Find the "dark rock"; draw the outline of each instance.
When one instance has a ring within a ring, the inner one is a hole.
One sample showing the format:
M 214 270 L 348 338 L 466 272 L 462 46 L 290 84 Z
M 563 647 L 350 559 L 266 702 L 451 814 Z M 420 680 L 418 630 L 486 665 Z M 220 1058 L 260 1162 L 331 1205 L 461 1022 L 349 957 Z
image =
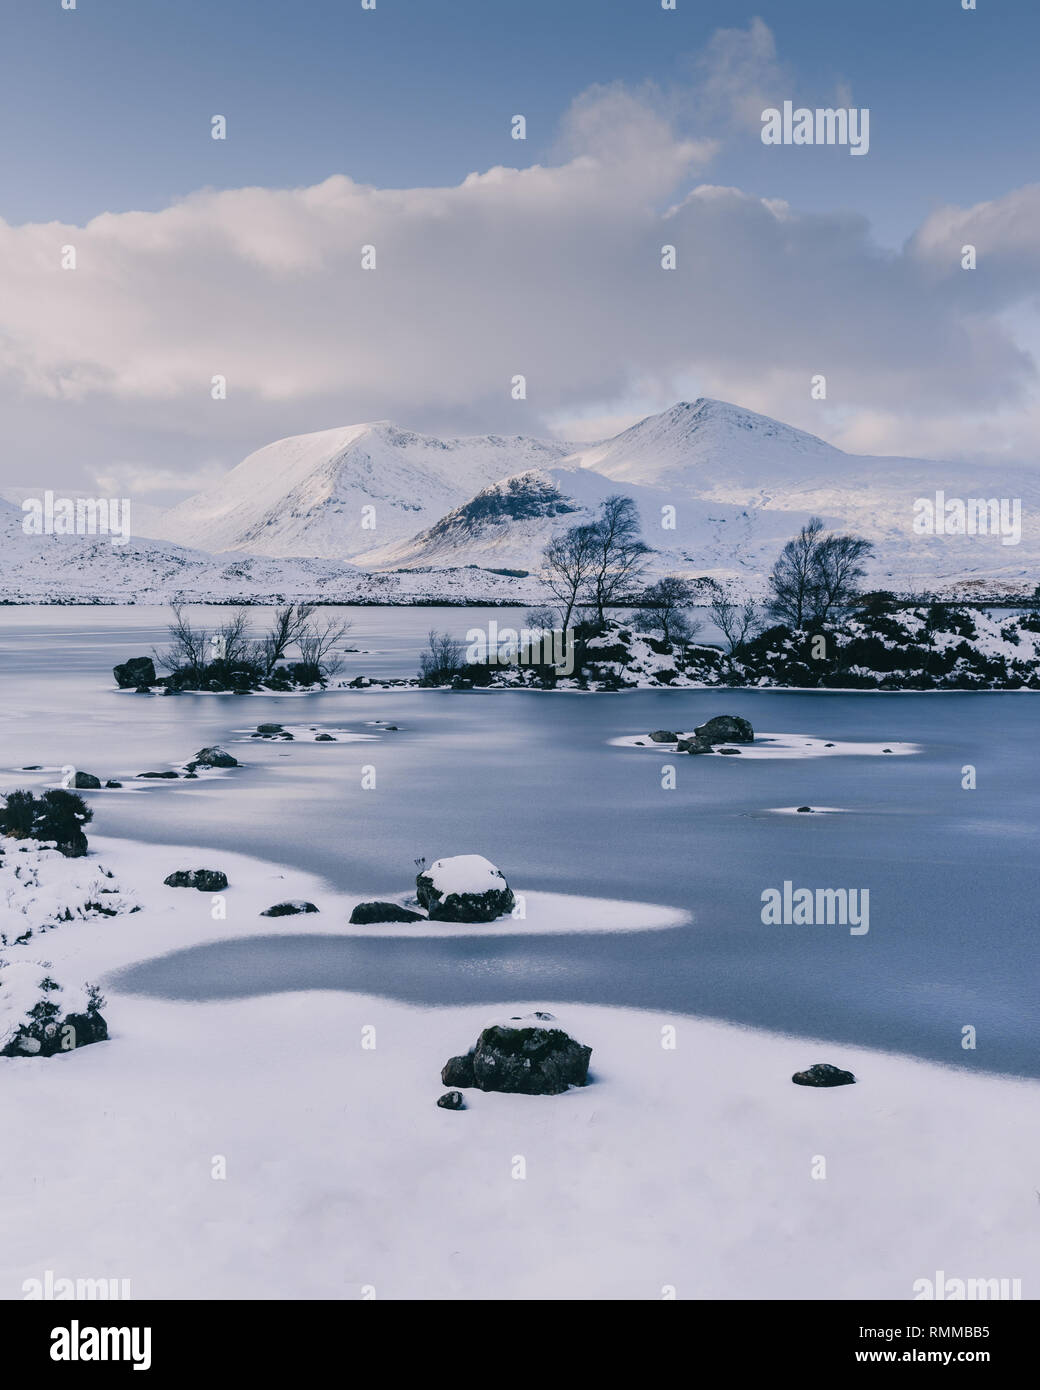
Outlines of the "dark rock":
M 312 903 L 302 900 L 291 900 L 278 903 L 262 911 L 259 915 L 267 917 L 279 917 L 315 913 L 320 910 Z
M 812 807 L 808 806 L 801 806 L 796 808 L 798 813 L 814 813 Z
M 561 1094 L 571 1085 L 584 1086 L 587 1082 L 588 1067 L 593 1049 L 577 1042 L 562 1029 L 551 1025 L 556 1021 L 550 1013 L 538 1012 L 524 1017 L 517 1017 L 504 1024 L 494 1024 L 484 1029 L 471 1056 L 474 1084 L 480 1090 L 537 1095 Z M 461 1060 L 454 1057 L 442 1073 L 442 1081 L 446 1072 Z
M 322 733 L 317 735 L 315 740 L 316 742 L 323 741 L 337 741 L 334 737 L 326 733 Z
M 386 731 L 399 731 L 398 726 L 394 725 L 386 725 L 385 728 Z
M 350 923 L 366 925 L 391 922 L 409 922 L 426 920 L 421 914 L 389 902 L 376 901 L 358 903 L 354 908 L 349 919 Z
M 729 756 L 736 755 L 740 755 L 740 749 L 724 747 L 717 750 L 720 755 L 725 755 Z
M 180 695 L 182 692 L 177 688 L 170 686 L 165 686 L 162 691 L 163 696 L 169 696 Z
M 654 743 L 661 743 L 678 742 L 679 734 L 664 730 L 658 730 L 650 732 L 649 737 Z
M 106 780 L 105 787 L 109 789 L 116 789 L 121 788 L 123 784 L 121 782 L 112 780 Z
M 240 765 L 237 759 L 218 746 L 202 748 L 195 755 L 194 762 L 196 766 L 225 768 L 236 767 Z M 193 766 L 188 770 L 194 770 Z
M 140 687 L 154 685 L 156 681 L 156 675 L 154 663 L 151 657 L 137 657 L 113 668 L 113 674 L 120 688 Z
M 752 743 L 754 739 L 753 728 L 749 721 L 737 716 L 725 715 L 715 717 L 695 729 L 694 734 L 713 743 Z
M 687 738 L 678 740 L 677 751 L 694 755 L 706 754 L 714 752 L 714 747 L 710 741 L 696 736 L 692 736 Z
M 228 880 L 224 872 L 206 869 L 176 871 L 163 880 L 166 886 L 178 888 L 194 888 L 201 892 L 218 892 L 228 887 Z
M 49 1021 L 37 1020 L 31 1026 L 22 1028 L 0 1051 L 1 1057 L 15 1057 L 34 1056 L 47 1057 L 71 1051 L 90 1044 L 108 1039 L 107 1024 L 101 1013 L 93 1009 L 86 1013 L 70 1013 L 60 1020 L 56 1017 Z
M 493 885 L 481 891 L 450 892 L 445 896 L 434 881 L 441 868 L 453 864 L 453 859 L 438 861 L 428 870 L 419 873 L 416 880 L 418 902 L 426 909 L 431 920 L 471 923 L 490 922 L 512 911 L 515 901 L 513 893 L 500 871 L 480 856 L 459 856 L 455 858 L 481 861 L 488 871 L 487 880 Z M 474 882 L 478 881 L 483 873 L 480 863 L 474 867 Z
M 27 765 L 20 770 L 42 770 L 42 765 Z
M 70 785 L 77 789 L 99 789 L 102 785 L 99 778 L 91 774 L 81 771 L 77 771 L 74 775 L 73 779 Z
M 436 1103 L 438 1107 L 457 1111 L 466 1108 L 463 1096 L 459 1090 L 451 1090 L 439 1097 Z
M 880 751 L 885 754 L 891 754 L 892 750 L 889 748 L 884 748 Z
M 476 1086 L 472 1053 L 467 1053 L 449 1059 L 442 1069 L 441 1074 L 442 1085 L 470 1088 Z
M 176 779 L 180 775 L 175 771 L 171 770 L 162 772 L 150 771 L 137 774 L 137 778 L 152 779 Z
M 830 1087 L 856 1083 L 856 1078 L 852 1073 L 838 1068 L 830 1064 L 814 1064 L 808 1070 L 794 1073 L 791 1080 L 798 1085 L 818 1087 Z
M 140 685 L 135 688 L 134 694 L 151 695 L 151 690 L 149 686 L 145 685 Z
M 255 731 L 259 734 L 278 734 L 284 732 L 284 728 L 281 724 L 265 723 L 257 726 Z
M 829 748 L 835 746 L 833 742 L 829 742 L 824 744 L 824 746 Z

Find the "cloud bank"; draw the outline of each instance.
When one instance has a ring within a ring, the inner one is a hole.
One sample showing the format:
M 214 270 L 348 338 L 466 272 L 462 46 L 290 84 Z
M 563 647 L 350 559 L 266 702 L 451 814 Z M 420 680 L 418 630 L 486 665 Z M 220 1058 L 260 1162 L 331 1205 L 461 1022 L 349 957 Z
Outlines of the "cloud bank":
M 659 93 L 596 87 L 576 101 L 561 132 L 559 163 L 474 172 L 455 188 L 380 189 L 337 175 L 307 188 L 200 191 L 160 212 L 105 213 L 83 226 L 0 223 L 0 401 L 11 420 L 2 481 L 89 480 L 101 475 L 199 476 L 280 434 L 388 417 L 417 428 L 529 432 L 637 397 L 663 406 L 694 389 L 765 411 L 845 445 L 880 452 L 1027 456 L 1038 418 L 1036 362 L 1026 346 L 1040 267 L 1040 184 L 974 208 L 937 208 L 898 254 L 879 249 L 860 214 L 816 214 L 705 181 L 715 142 L 684 136 Z M 743 47 L 724 35 L 706 98 L 744 122 L 748 65 L 767 79 L 775 59 L 768 31 L 754 30 Z M 827 401 L 810 400 L 810 380 L 827 377 Z M 960 268 L 964 244 L 977 246 L 978 269 Z M 515 376 L 527 378 L 527 401 L 511 399 Z M 211 399 L 214 376 L 227 380 L 227 400 Z M 660 267 L 665 245 L 675 246 L 676 269 Z M 365 247 L 375 247 L 375 269 L 362 268 Z

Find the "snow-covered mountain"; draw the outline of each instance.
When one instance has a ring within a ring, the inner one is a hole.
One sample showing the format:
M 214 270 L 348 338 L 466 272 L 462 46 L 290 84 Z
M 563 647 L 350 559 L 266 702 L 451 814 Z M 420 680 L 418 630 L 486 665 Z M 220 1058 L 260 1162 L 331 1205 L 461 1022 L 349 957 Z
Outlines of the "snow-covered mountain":
M 758 594 L 781 547 L 811 514 L 820 514 L 828 526 L 862 534 L 876 545 L 868 582 L 902 592 L 932 591 L 953 596 L 1031 593 L 1040 575 L 1040 472 L 1020 466 L 998 468 L 846 453 L 807 433 L 724 402 L 700 399 L 647 418 L 611 439 L 577 448 L 558 441 L 496 435 L 440 440 L 382 422 L 294 437 L 267 446 L 246 458 L 216 486 L 172 509 L 153 527 L 161 539 L 117 547 L 104 538 L 20 537 L 21 512 L 0 500 L 0 539 L 6 546 L 0 599 L 38 601 L 62 594 L 122 601 L 177 592 L 221 599 L 288 595 L 344 601 L 503 601 L 538 602 L 542 550 L 553 534 L 594 516 L 606 496 L 619 491 L 634 498 L 646 541 L 654 552 L 649 574 L 736 576 Z M 919 535 L 914 532 L 914 501 L 939 492 L 949 498 L 1004 498 L 1021 505 L 1021 540 L 1006 546 L 998 535 Z M 525 571 L 523 578 L 493 574 L 495 570 Z
M 570 452 L 570 446 L 560 442 L 494 435 L 443 439 L 403 430 L 386 421 L 339 428 L 280 440 L 252 453 L 213 487 L 170 509 L 159 528 L 160 538 L 213 551 L 239 550 L 276 557 L 302 556 L 342 560 L 414 534 L 492 482 L 529 467 L 552 464 Z
M 0 499 L 0 603 L 43 604 L 81 603 L 130 604 L 274 602 L 305 600 L 329 603 L 501 602 L 538 602 L 542 596 L 536 581 L 521 582 L 474 568 L 449 568 L 390 574 L 370 573 L 349 563 L 309 558 L 282 559 L 239 552 L 216 554 L 136 537 L 117 545 L 108 536 L 25 535 L 22 509 Z
M 526 471 L 492 485 L 412 537 L 360 553 L 356 562 L 371 568 L 472 563 L 537 571 L 543 546 L 559 530 L 592 517 L 605 496 L 619 491 L 632 497 L 639 507 L 644 538 L 655 552 L 650 572 L 743 577 L 759 591 L 781 546 L 813 512 L 821 515 L 830 527 L 850 530 L 874 541 L 873 582 L 900 590 L 989 586 L 995 591 L 1032 590 L 1040 564 L 1040 473 L 1023 468 L 990 468 L 912 459 L 850 455 L 803 431 L 723 402 L 701 399 L 647 418 L 612 439 L 575 450 L 555 466 Z M 949 498 L 1014 497 L 1022 503 L 1022 537 L 1017 545 L 1003 545 L 999 536 L 917 535 L 913 531 L 914 501 L 941 491 Z
M 570 460 L 616 481 L 678 488 L 708 497 L 717 487 L 727 494 L 736 489 L 743 496 L 750 490 L 781 488 L 807 476 L 823 476 L 848 455 L 812 435 L 740 407 L 704 397 L 694 402 L 681 402 L 659 414 L 647 417 L 611 439 L 575 450 Z

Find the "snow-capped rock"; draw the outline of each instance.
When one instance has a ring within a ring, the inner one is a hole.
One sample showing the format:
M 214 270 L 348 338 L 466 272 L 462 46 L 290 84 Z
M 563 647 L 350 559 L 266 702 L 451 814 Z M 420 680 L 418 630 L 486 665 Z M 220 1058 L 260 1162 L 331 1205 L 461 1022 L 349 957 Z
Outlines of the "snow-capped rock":
M 53 978 L 49 962 L 20 960 L 0 961 L 0 1057 L 48 1056 L 107 1039 L 107 1027 L 100 1011 L 102 1001 L 96 988 L 88 985 L 61 984 Z
M 440 859 L 420 872 L 416 880 L 418 901 L 428 912 L 430 919 L 461 922 L 489 922 L 513 910 L 514 896 L 500 870 L 483 856 L 470 854 Z

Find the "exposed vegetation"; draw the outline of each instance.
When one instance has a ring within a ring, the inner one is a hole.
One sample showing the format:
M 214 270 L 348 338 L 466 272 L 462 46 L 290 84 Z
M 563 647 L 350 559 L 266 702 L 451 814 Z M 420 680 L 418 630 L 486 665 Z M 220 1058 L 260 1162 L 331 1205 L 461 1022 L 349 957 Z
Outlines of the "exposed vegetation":
M 183 607 L 174 604 L 169 628 L 170 644 L 166 650 L 155 654 L 157 664 L 168 673 L 158 682 L 175 690 L 248 691 L 264 688 L 276 690 L 321 686 L 340 670 L 343 662 L 336 650 L 350 631 L 350 623 L 316 616 L 314 604 L 290 604 L 276 608 L 268 631 L 259 637 L 250 636 L 248 611 L 240 608 L 216 629 L 196 628 Z M 293 650 L 297 653 L 297 660 L 288 659 Z
M 46 842 L 55 842 L 59 851 L 68 858 L 83 857 L 89 847 L 83 828 L 93 818 L 93 812 L 79 794 L 61 789 L 50 789 L 38 796 L 29 790 L 16 790 L 7 794 L 5 804 L 0 807 L 0 833 L 16 839 L 30 839 Z

